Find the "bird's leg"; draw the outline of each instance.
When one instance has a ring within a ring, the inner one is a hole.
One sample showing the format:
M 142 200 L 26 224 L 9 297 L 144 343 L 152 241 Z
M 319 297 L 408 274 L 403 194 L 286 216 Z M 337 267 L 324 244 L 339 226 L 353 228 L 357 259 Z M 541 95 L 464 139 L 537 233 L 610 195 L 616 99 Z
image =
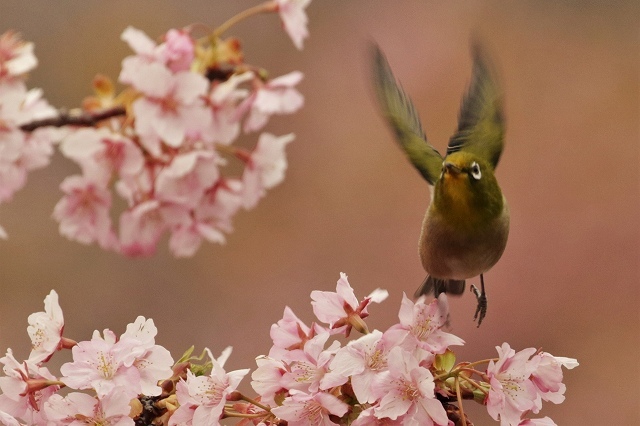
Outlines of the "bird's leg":
M 471 285 L 471 290 L 477 298 L 477 307 L 476 311 L 474 315 L 474 322 L 477 318 L 478 328 L 486 315 L 487 307 L 487 298 L 485 290 L 484 283 L 483 274 L 480 274 L 481 288 L 480 292 L 475 285 Z

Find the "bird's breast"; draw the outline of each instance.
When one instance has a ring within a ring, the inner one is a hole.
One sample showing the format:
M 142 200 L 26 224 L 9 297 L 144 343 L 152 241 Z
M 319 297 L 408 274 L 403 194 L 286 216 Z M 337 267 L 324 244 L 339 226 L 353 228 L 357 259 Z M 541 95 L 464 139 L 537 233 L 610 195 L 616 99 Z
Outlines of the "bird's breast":
M 435 211 L 431 205 L 424 218 L 419 243 L 419 252 L 424 269 L 435 278 L 464 279 L 471 278 L 487 271 L 499 260 L 506 246 L 509 228 L 509 214 L 507 205 L 505 200 L 501 215 L 476 224 L 463 224 L 447 220 L 446 216 Z

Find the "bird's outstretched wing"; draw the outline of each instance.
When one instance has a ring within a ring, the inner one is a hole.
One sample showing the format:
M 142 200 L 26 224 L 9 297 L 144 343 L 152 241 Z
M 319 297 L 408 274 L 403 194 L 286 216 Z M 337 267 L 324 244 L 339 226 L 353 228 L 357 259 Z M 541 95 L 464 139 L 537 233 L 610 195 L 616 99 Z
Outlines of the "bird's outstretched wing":
M 463 99 L 458 122 L 458 131 L 451 137 L 447 151 L 447 155 L 460 150 L 470 152 L 487 161 L 495 168 L 502 152 L 504 143 L 504 122 L 502 106 L 502 94 L 495 75 L 495 71 L 488 58 L 479 45 L 475 44 L 472 48 L 473 60 L 472 80 L 469 89 Z
M 392 128 L 399 143 L 414 166 L 429 183 L 433 185 L 441 173 L 443 159 L 439 152 L 432 146 L 428 142 L 415 108 L 411 101 L 397 82 L 384 55 L 376 44 L 373 44 L 372 51 L 374 84 L 378 99 L 384 114 Z

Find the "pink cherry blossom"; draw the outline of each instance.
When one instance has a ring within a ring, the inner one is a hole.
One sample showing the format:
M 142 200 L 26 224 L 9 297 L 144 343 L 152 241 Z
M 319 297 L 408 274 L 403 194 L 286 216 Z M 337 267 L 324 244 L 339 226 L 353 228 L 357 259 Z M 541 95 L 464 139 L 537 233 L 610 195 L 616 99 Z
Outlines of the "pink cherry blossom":
M 339 342 L 335 341 L 325 350 L 325 345 L 330 336 L 329 332 L 325 332 L 314 337 L 306 342 L 303 349 L 281 352 L 280 357 L 287 367 L 287 371 L 283 375 L 281 382 L 282 386 L 287 389 L 294 389 L 310 393 L 316 392 L 320 389 L 327 389 L 334 384 L 326 382 L 325 375 L 329 369 L 329 365 L 334 355 L 340 346 Z M 271 351 L 270 356 L 276 355 L 279 351 Z
M 305 12 L 306 7 L 310 4 L 311 0 L 276 0 L 278 5 L 278 9 L 284 28 L 297 48 L 301 50 L 303 46 L 303 40 L 308 37 L 309 34 L 307 28 L 308 19 Z
M 164 36 L 165 42 L 159 47 L 160 53 L 168 67 L 173 72 L 188 71 L 194 59 L 195 47 L 195 41 L 187 31 L 183 30 L 170 29 Z
M 304 97 L 294 87 L 303 79 L 303 75 L 300 71 L 295 71 L 290 73 L 276 78 L 262 85 L 247 98 L 242 103 L 239 107 L 240 112 L 249 110 L 248 116 L 244 124 L 244 132 L 258 131 L 266 125 L 270 116 L 276 114 L 290 114 L 295 112 L 303 106 L 304 102 Z
M 435 385 L 432 373 L 427 368 L 420 366 L 418 360 L 410 353 L 399 347 L 395 347 L 389 351 L 388 360 L 388 371 L 377 376 L 374 386 L 376 397 L 380 398 L 379 405 L 375 410 L 376 417 L 381 418 L 387 417 L 393 420 L 403 415 L 405 416 L 404 424 L 429 425 L 448 425 L 447 415 L 442 405 L 435 397 Z
M 330 372 L 327 379 L 332 385 L 340 385 L 346 382 L 350 377 L 353 390 L 359 402 L 364 403 L 373 403 L 376 399 L 372 388 L 372 384 L 377 376 L 387 370 L 387 360 L 389 349 L 385 347 L 385 343 L 382 337 L 382 332 L 376 330 L 355 340 L 351 341 L 337 352 L 330 365 Z
M 86 425 L 121 426 L 132 426 L 136 423 L 129 415 L 131 409 L 130 405 L 130 400 L 125 393 L 116 392 L 99 399 L 87 394 L 73 392 L 64 397 L 60 395 L 53 395 L 47 402 L 44 407 L 47 419 L 57 425 L 81 426 Z
M 121 40 L 125 41 L 136 54 L 125 58 L 122 62 L 122 68 L 119 79 L 122 83 L 131 84 L 136 79 L 140 72 L 140 68 L 150 63 L 157 62 L 164 64 L 164 59 L 155 42 L 142 31 L 130 26 L 125 29 L 121 35 Z
M 435 354 L 444 353 L 450 345 L 463 345 L 465 341 L 454 335 L 441 330 L 447 324 L 448 312 L 448 305 L 445 293 L 427 305 L 424 298 L 420 298 L 414 304 L 404 293 L 399 314 L 400 323 L 391 327 L 385 334 L 385 338 L 398 342 L 403 342 L 405 349 L 411 350 L 415 345 Z
M 155 337 L 157 330 L 152 319 L 146 319 L 142 316 L 138 316 L 135 322 L 128 325 L 126 331 L 120 336 L 120 342 L 124 342 L 131 339 L 137 343 L 130 350 L 130 356 L 133 359 L 131 364 L 139 371 L 141 388 L 142 393 L 149 396 L 155 396 L 160 394 L 162 390 L 158 385 L 158 382 L 167 378 L 171 377 L 174 361 L 170 353 L 166 348 L 155 344 Z
M 115 334 L 108 329 L 103 332 L 104 337 L 100 336 L 99 332 L 95 330 L 91 341 L 82 341 L 72 348 L 73 362 L 64 363 L 60 369 L 63 376 L 61 380 L 68 386 L 74 389 L 94 389 L 100 399 L 113 392 L 117 388 L 119 392 L 126 394 L 130 399 L 136 397 L 142 390 L 140 371 L 133 364 L 135 358 L 131 353 L 139 344 L 135 339 L 123 339 L 118 341 Z
M 104 128 L 98 129 L 89 128 L 78 130 L 67 137 L 60 145 L 61 152 L 67 157 L 74 160 L 81 166 L 84 175 L 96 181 L 108 184 L 114 174 L 133 176 L 140 172 L 144 165 L 144 158 L 141 150 L 131 139 L 109 131 Z
M 12 351 L 8 349 L 6 355 L 0 359 L 5 376 L 0 377 L 0 410 L 13 417 L 22 419 L 28 424 L 40 424 L 44 423 L 43 407 L 46 402 L 60 387 L 56 377 L 50 373 L 46 367 L 40 367 L 28 360 L 20 364 L 14 357 Z
M 240 116 L 242 112 L 239 108 L 240 101 L 246 98 L 249 94 L 248 90 L 238 88 L 239 85 L 254 78 L 253 72 L 246 72 L 241 74 L 233 75 L 226 81 L 215 84 L 208 98 L 209 107 L 211 115 L 210 126 L 202 134 L 203 139 L 208 142 L 215 142 L 227 145 L 237 138 L 240 131 Z
M 550 418 L 548 417 L 543 417 L 545 418 L 530 419 L 526 419 L 520 422 L 518 426 L 557 426 L 555 422 Z
M 192 208 L 197 205 L 207 189 L 213 186 L 220 175 L 217 165 L 218 160 L 214 152 L 208 151 L 192 151 L 174 157 L 169 165 L 158 173 L 155 185 L 155 191 L 157 200 L 183 205 Z
M 193 256 L 200 246 L 204 239 L 210 242 L 221 244 L 225 242 L 224 234 L 212 224 L 205 221 L 192 220 L 187 223 L 176 227 L 171 230 L 171 235 L 169 241 L 169 247 L 174 256 L 179 257 L 188 257 Z
M 395 419 L 391 419 L 387 417 L 383 418 L 379 418 L 375 416 L 375 411 L 376 407 L 369 407 L 361 412 L 358 416 L 349 426 L 401 426 L 405 425 L 404 420 L 406 416 L 399 416 Z
M 278 137 L 268 133 L 261 134 L 255 149 L 250 155 L 249 161 L 247 163 L 242 177 L 242 181 L 244 186 L 243 199 L 243 204 L 245 209 L 251 209 L 255 207 L 260 198 L 264 197 L 266 190 L 271 188 L 281 183 L 284 178 L 284 173 L 287 167 L 286 159 L 284 150 L 285 146 L 295 138 L 294 134 L 290 134 Z
M 14 417 L 7 413 L 1 410 L 0 411 L 0 423 L 1 423 L 6 426 L 20 426 L 20 423 Z
M 225 234 L 233 230 L 231 220 L 242 204 L 242 183 L 235 179 L 220 179 L 214 185 L 207 189 L 188 219 L 180 222 L 172 228 L 169 242 L 171 250 L 176 257 L 192 256 L 204 240 L 214 243 L 224 244 L 226 240 Z
M 564 394 L 566 387 L 562 382 L 563 379 L 562 366 L 569 369 L 574 368 L 579 365 L 576 359 L 561 357 L 557 357 L 545 352 L 541 352 L 533 357 L 539 361 L 537 367 L 532 374 L 531 379 L 536 387 L 542 400 L 550 401 L 556 404 L 562 403 L 565 399 Z
M 202 101 L 208 88 L 208 82 L 202 75 L 185 71 L 173 74 L 164 65 L 154 62 L 141 65 L 135 74 L 131 76 L 133 86 L 145 95 L 133 102 L 132 108 L 136 118 L 135 127 L 136 132 L 142 136 L 158 137 L 171 147 L 179 147 L 183 142 L 188 131 L 201 129 L 207 126 L 208 122 L 211 118 Z
M 183 30 L 170 29 L 164 36 L 164 43 L 158 45 L 141 30 L 129 26 L 122 32 L 121 39 L 127 43 L 136 55 L 127 57 L 123 61 L 123 65 L 119 80 L 124 83 L 132 83 L 141 66 L 148 63 L 157 62 L 167 66 L 173 72 L 188 71 L 194 58 L 195 48 L 195 41 L 187 31 Z
M 328 426 L 337 424 L 330 419 L 330 415 L 341 417 L 347 413 L 349 406 L 338 398 L 328 393 L 323 392 L 311 394 L 307 394 L 303 392 L 298 392 L 294 390 L 291 396 L 285 399 L 281 406 L 276 407 L 271 410 L 277 417 L 288 422 L 288 426 Z
M 186 381 L 182 380 L 177 384 L 176 393 L 180 406 L 170 418 L 169 425 L 191 424 L 196 425 L 217 425 L 223 411 L 227 396 L 234 391 L 244 376 L 248 373 L 250 369 L 237 370 L 226 373 L 223 367 L 232 349 L 227 348 L 218 359 L 214 358 L 209 350 L 207 350 L 213 364 L 211 374 L 207 376 L 195 376 L 189 369 Z
M 260 356 L 256 358 L 257 369 L 251 374 L 251 386 L 260 396 L 262 402 L 271 405 L 277 405 L 275 401 L 275 396 L 280 393 L 285 393 L 289 391 L 282 386 L 282 378 L 287 368 L 284 362 L 280 360 L 266 356 Z
M 274 345 L 278 348 L 289 350 L 298 349 L 302 349 L 306 342 L 318 334 L 327 331 L 315 323 L 310 327 L 300 320 L 289 307 L 285 307 L 282 319 L 271 326 L 270 335 Z
M 41 97 L 41 90 L 34 89 L 27 91 L 26 86 L 20 81 L 0 84 L 0 202 L 10 200 L 14 193 L 23 187 L 29 170 L 46 166 L 53 151 L 52 147 L 54 132 L 44 129 L 39 129 L 39 132 L 27 133 L 20 130 L 19 125 L 34 120 L 49 118 L 55 115 L 55 111 Z
M 32 347 L 29 360 L 34 363 L 46 362 L 61 345 L 64 322 L 63 314 L 58 302 L 58 295 L 53 289 L 44 300 L 45 311 L 31 314 L 28 318 L 29 325 L 27 331 L 31 339 Z
M 362 320 L 368 316 L 367 306 L 371 302 L 380 303 L 387 298 L 388 294 L 387 290 L 376 289 L 360 303 L 358 301 L 348 281 L 346 274 L 341 273 L 336 288 L 336 292 L 314 291 L 311 294 L 313 310 L 317 318 L 322 322 L 329 324 L 331 329 L 336 333 L 343 332 L 348 336 L 352 327 L 355 326 L 363 333 L 367 327 Z
M 150 200 L 139 204 L 133 208 L 122 213 L 120 217 L 120 252 L 128 256 L 148 256 L 155 253 L 157 243 L 166 228 L 160 209 L 160 203 L 156 200 Z M 185 218 L 187 213 L 185 210 Z
M 537 393 L 536 387 L 529 377 L 535 371 L 540 361 L 539 359 L 528 360 L 537 350 L 533 348 L 525 349 L 517 353 L 505 342 L 501 347 L 496 347 L 499 357 L 497 362 L 491 361 L 487 368 L 487 373 L 491 387 L 486 401 L 487 409 L 490 415 L 496 420 L 500 419 L 501 424 L 507 426 L 516 426 L 520 423 L 522 414 L 530 410 L 539 409 L 536 405 Z
M 116 240 L 112 228 L 109 212 L 111 207 L 111 193 L 104 186 L 86 177 L 76 175 L 65 178 L 60 187 L 65 194 L 54 208 L 53 216 L 59 223 L 59 232 L 68 238 L 88 245 L 94 241 L 99 243 L 102 248 L 110 249 L 116 246 Z
M 19 34 L 11 31 L 8 31 L 0 35 L 0 80 L 17 77 L 29 72 L 37 66 L 37 60 L 33 52 L 34 45 L 30 42 L 26 42 L 22 40 Z

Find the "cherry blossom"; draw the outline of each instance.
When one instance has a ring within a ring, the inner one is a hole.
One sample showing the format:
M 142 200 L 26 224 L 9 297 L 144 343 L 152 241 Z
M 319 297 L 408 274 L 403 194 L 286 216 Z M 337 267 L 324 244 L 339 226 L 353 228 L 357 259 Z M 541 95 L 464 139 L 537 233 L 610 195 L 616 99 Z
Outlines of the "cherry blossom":
M 376 397 L 380 398 L 379 407 L 375 409 L 375 415 L 379 418 L 387 417 L 393 420 L 402 415 L 405 415 L 404 424 L 428 425 L 448 425 L 448 418 L 442 405 L 435 397 L 435 386 L 432 373 L 426 368 L 419 365 L 418 361 L 411 354 L 400 347 L 395 347 L 389 351 L 388 360 L 388 371 L 378 376 L 374 386 Z
M 294 87 L 302 80 L 303 76 L 302 72 L 295 71 L 290 73 L 276 78 L 258 87 L 258 89 L 245 99 L 239 107 L 239 111 L 243 112 L 248 110 L 249 114 L 244 125 L 244 132 L 258 131 L 266 125 L 270 116 L 276 114 L 288 114 L 293 113 L 300 109 L 304 103 L 304 97 Z
M 497 362 L 491 361 L 487 368 L 487 373 L 491 387 L 487 399 L 487 409 L 490 415 L 496 420 L 500 419 L 502 425 L 519 425 L 522 414 L 530 410 L 537 410 L 536 404 L 537 392 L 536 387 L 530 378 L 531 374 L 536 370 L 540 360 L 535 358 L 531 362 L 529 358 L 537 351 L 533 348 L 529 348 L 516 353 L 506 342 L 500 347 L 496 347 L 499 357 Z
M 218 160 L 214 152 L 208 151 L 191 151 L 191 152 L 175 156 L 172 160 L 170 165 L 164 168 L 158 173 L 155 184 L 156 198 L 162 202 L 168 202 L 183 205 L 190 208 L 194 208 L 203 196 L 206 190 L 212 186 L 219 179 Z
M 341 417 L 347 412 L 349 408 L 347 404 L 331 394 L 322 392 L 311 394 L 307 394 L 303 392 L 292 391 L 292 395 L 284 400 L 282 405 L 271 410 L 279 418 L 287 421 L 289 426 L 321 426 L 338 425 L 330 419 L 330 415 Z
M 53 354 L 57 350 L 61 347 L 62 341 L 62 335 L 64 327 L 64 321 L 63 314 L 58 302 L 58 294 L 52 289 L 48 296 L 44 298 L 45 311 L 31 314 L 28 318 L 29 325 L 27 331 L 31 339 L 32 345 L 32 349 L 28 359 L 35 363 L 46 362 Z
M 160 53 L 164 61 L 172 72 L 188 71 L 190 68 L 195 56 L 195 41 L 188 31 L 182 30 L 170 29 L 164 37 L 165 43 L 159 46 Z
M 73 392 L 64 397 L 57 394 L 48 399 L 44 408 L 48 420 L 58 425 L 82 426 L 88 424 L 110 426 L 132 426 L 135 424 L 133 419 L 129 415 L 131 409 L 130 404 L 130 400 L 125 393 L 113 393 L 99 399 L 84 393 Z
M 579 365 L 576 359 L 561 357 L 557 357 L 545 352 L 541 352 L 533 357 L 538 360 L 537 368 L 532 373 L 531 378 L 538 391 L 538 393 L 542 400 L 550 401 L 556 404 L 562 403 L 565 398 L 564 393 L 567 387 L 562 383 L 563 375 L 561 367 L 572 369 Z
M 363 403 L 373 403 L 377 399 L 374 395 L 372 385 L 377 376 L 387 370 L 387 360 L 389 349 L 382 338 L 383 333 L 376 330 L 355 340 L 351 341 L 337 352 L 330 365 L 329 380 L 336 384 L 342 384 L 350 377 L 353 390 L 358 400 Z M 333 381 L 334 376 L 337 380 Z
M 60 186 L 65 195 L 54 207 L 53 217 L 59 222 L 59 230 L 62 235 L 70 239 L 86 244 L 97 242 L 102 247 L 108 249 L 114 248 L 117 242 L 112 229 L 110 214 L 111 202 L 111 193 L 101 184 L 87 177 L 75 175 L 66 178 Z
M 163 65 L 155 62 L 141 65 L 137 71 L 132 77 L 132 85 L 145 95 L 137 100 L 131 105 L 136 118 L 135 127 L 137 133 L 143 137 L 158 137 L 171 147 L 179 147 L 183 142 L 187 131 L 199 129 L 205 127 L 210 117 L 202 101 L 208 87 L 208 81 L 201 75 L 185 71 L 174 74 Z
M 174 362 L 170 353 L 166 348 L 155 344 L 155 337 L 157 330 L 152 320 L 139 316 L 134 323 L 129 324 L 125 332 L 120 336 L 120 341 L 132 340 L 138 343 L 131 349 L 130 356 L 134 357 L 132 365 L 137 369 L 140 375 L 141 392 L 146 395 L 159 395 L 162 389 L 157 385 L 158 381 L 171 376 L 172 372 L 171 367 Z
M 311 294 L 313 310 L 317 318 L 322 322 L 329 324 L 331 329 L 336 333 L 343 332 L 348 336 L 352 327 L 356 327 L 360 332 L 365 332 L 366 326 L 362 320 L 368 316 L 367 306 L 371 302 L 380 303 L 388 297 L 388 292 L 385 290 L 376 289 L 360 303 L 356 297 L 349 283 L 346 274 L 341 273 L 336 286 L 336 292 L 314 291 Z
M 463 345 L 465 341 L 454 335 L 441 330 L 447 324 L 448 312 L 448 305 L 445 293 L 427 305 L 424 298 L 420 298 L 414 304 L 404 293 L 399 314 L 400 323 L 393 326 L 385 333 L 385 338 L 404 343 L 407 350 L 411 349 L 416 345 L 434 354 L 443 353 L 450 345 Z
M 279 348 L 288 350 L 299 349 L 303 348 L 306 342 L 317 334 L 325 331 L 325 329 L 315 323 L 310 327 L 300 320 L 289 307 L 285 307 L 282 319 L 271 326 L 270 335 L 274 345 Z
M 244 186 L 243 195 L 243 204 L 245 209 L 251 209 L 255 207 L 260 199 L 265 196 L 267 190 L 281 183 L 284 178 L 284 173 L 287 167 L 284 149 L 287 144 L 293 141 L 295 135 L 291 134 L 278 137 L 268 133 L 261 134 L 256 147 L 251 154 L 247 163 L 242 177 L 242 181 Z
M 144 166 L 144 158 L 143 153 L 140 149 L 131 139 L 109 131 L 105 128 L 97 129 L 89 128 L 78 130 L 64 139 L 60 146 L 60 150 L 64 155 L 80 164 L 84 176 L 96 181 L 101 182 L 106 186 L 114 175 L 136 176 Z
M 32 42 L 26 42 L 21 39 L 20 35 L 12 31 L 8 31 L 0 35 L 0 80 L 8 79 L 20 76 L 34 69 L 37 65 L 37 60 L 33 52 L 34 46 Z
M 551 419 L 548 417 L 543 417 L 545 418 L 530 419 L 526 419 L 520 422 L 518 426 L 557 426 L 555 422 Z
M 15 417 L 1 410 L 0 411 L 0 423 L 1 423 L 6 426 L 20 426 L 20 424 L 15 418 Z
M 248 373 L 249 369 L 231 371 L 227 373 L 223 368 L 226 360 L 232 351 L 228 347 L 217 360 L 207 348 L 207 352 L 213 364 L 211 374 L 207 376 L 195 376 L 191 371 L 187 371 L 187 379 L 179 382 L 176 390 L 177 398 L 181 405 L 171 417 L 169 425 L 176 425 L 189 423 L 196 425 L 216 425 L 222 414 L 227 395 L 234 391 L 244 376 Z
M 405 417 L 403 416 L 399 416 L 395 419 L 391 419 L 387 417 L 379 418 L 375 416 L 375 411 L 376 407 L 370 407 L 359 413 L 358 417 L 349 425 L 354 426 L 401 426 L 405 425 L 404 421 Z
M 102 338 L 97 330 L 90 341 L 80 342 L 72 348 L 73 361 L 62 365 L 61 372 L 64 376 L 62 380 L 65 384 L 75 389 L 94 389 L 100 399 L 116 390 L 132 398 L 143 392 L 147 395 L 157 395 L 162 391 L 157 385 L 159 380 L 167 378 L 171 375 L 171 367 L 173 360 L 166 349 L 154 344 L 155 327 L 151 320 L 146 320 L 142 317 L 138 317 L 135 323 L 129 326 L 120 339 L 110 330 L 104 330 Z
M 105 329 L 102 337 L 97 330 L 90 341 L 82 341 L 72 348 L 73 362 L 64 363 L 60 369 L 63 376 L 61 380 L 68 386 L 75 389 L 94 389 L 100 399 L 109 394 L 117 388 L 119 392 L 123 392 L 130 398 L 137 396 L 142 390 L 140 373 L 136 367 L 132 365 L 135 358 L 131 356 L 131 352 L 139 344 L 134 339 L 117 340 L 116 336 L 112 331 Z
M 287 389 L 294 389 L 311 393 L 316 392 L 320 389 L 327 389 L 333 385 L 330 383 L 326 383 L 325 376 L 329 369 L 329 365 L 335 353 L 340 346 L 339 342 L 335 341 L 327 348 L 324 347 L 330 335 L 327 331 L 314 337 L 306 342 L 303 349 L 298 349 L 290 351 L 286 351 L 281 354 L 281 358 L 287 367 L 286 371 L 283 375 L 281 382 L 282 386 Z M 273 350 L 270 354 L 272 356 L 275 354 Z
M 41 367 L 28 360 L 20 364 L 14 357 L 10 348 L 4 357 L 0 358 L 5 376 L 0 377 L 0 410 L 11 416 L 25 420 L 29 424 L 36 424 L 44 422 L 43 406 L 46 402 L 60 387 L 56 377 L 50 373 L 46 367 Z
M 252 380 L 251 383 L 252 388 L 260 395 L 262 401 L 271 405 L 277 405 L 274 398 L 278 394 L 285 394 L 288 390 L 283 387 L 282 382 L 282 378 L 288 368 L 283 361 L 278 359 L 266 356 L 260 356 L 256 358 L 256 363 L 258 367 L 251 375 Z
M 37 89 L 28 90 L 23 82 L 18 80 L 5 81 L 0 77 L 0 203 L 11 200 L 14 193 L 22 188 L 26 182 L 28 172 L 48 165 L 53 151 L 52 143 L 61 133 L 51 129 L 39 129 L 31 133 L 24 133 L 19 126 L 32 120 L 38 120 L 55 116 L 55 111 L 42 97 L 42 92 Z M 2 44 L 0 40 L 0 74 L 2 73 Z M 2 229 L 0 236 L 6 237 L 6 233 Z
M 209 104 L 211 117 L 210 122 L 210 127 L 203 131 L 202 138 L 208 142 L 217 142 L 225 145 L 229 144 L 238 137 L 240 130 L 240 120 L 242 112 L 239 108 L 241 100 L 246 99 L 250 92 L 246 89 L 238 88 L 238 86 L 254 78 L 253 72 L 244 72 L 244 73 L 232 75 L 227 81 L 221 82 L 214 85 L 207 100 Z
M 303 40 L 309 36 L 307 28 L 308 19 L 305 12 L 306 7 L 310 4 L 311 0 L 276 0 L 278 5 L 278 9 L 284 28 L 297 48 L 301 50 L 303 46 Z

